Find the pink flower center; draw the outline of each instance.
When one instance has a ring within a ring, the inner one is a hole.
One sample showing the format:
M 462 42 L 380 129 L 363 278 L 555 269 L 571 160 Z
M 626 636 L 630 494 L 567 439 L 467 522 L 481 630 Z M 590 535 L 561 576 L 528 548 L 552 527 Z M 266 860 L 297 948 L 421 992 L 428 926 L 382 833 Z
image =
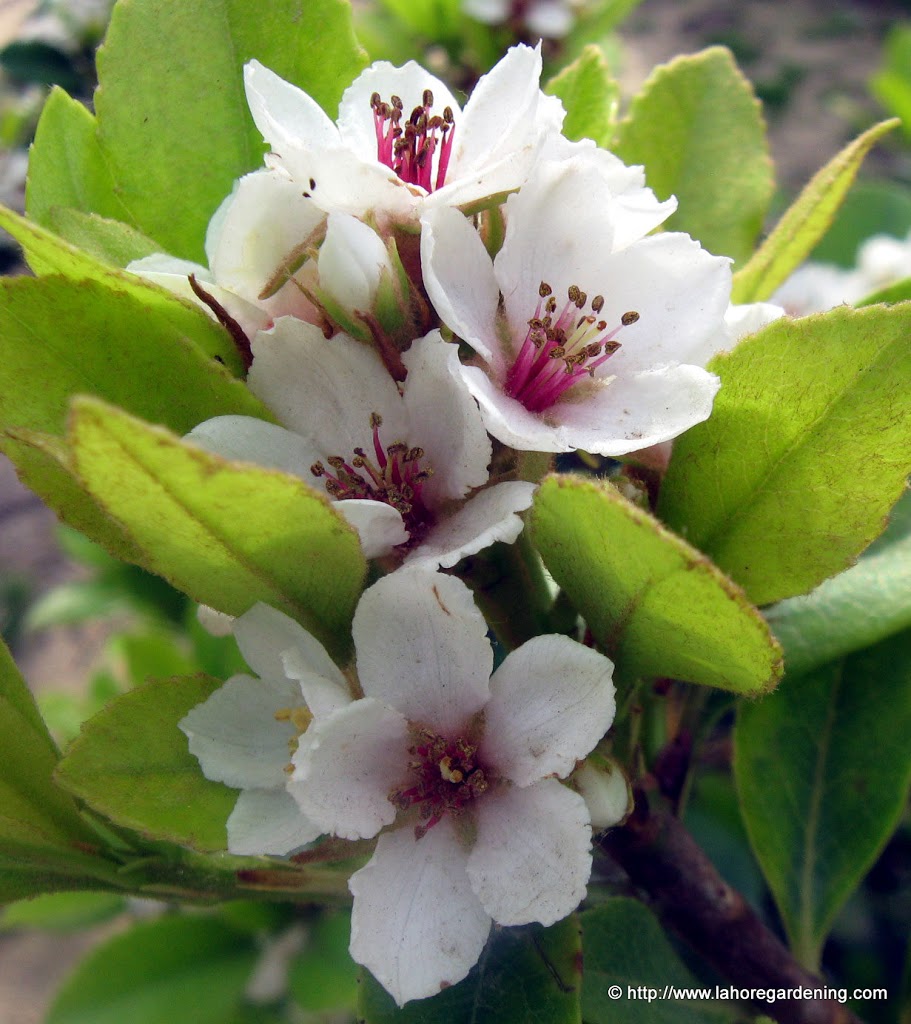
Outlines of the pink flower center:
M 433 521 L 433 515 L 422 499 L 423 485 L 433 472 L 430 466 L 420 467 L 425 454 L 421 447 L 410 447 L 399 440 L 384 447 L 380 438 L 381 416 L 373 412 L 370 421 L 375 459 L 371 458 L 363 448 L 354 448 L 349 461 L 337 454 L 326 459 L 333 473 L 320 460 L 309 467 L 313 476 L 324 479 L 327 493 L 337 500 L 366 499 L 385 503 L 400 511 L 411 540 L 419 539 Z
M 433 95 L 428 88 L 423 92 L 423 104 L 415 108 L 403 125 L 403 103 L 400 97 L 393 95 L 389 103 L 382 100 L 379 93 L 373 93 L 371 100 L 377 143 L 377 159 L 395 172 L 402 181 L 420 187 L 428 193 L 443 187 L 451 154 L 455 128 L 453 110 L 447 106 L 441 116 L 432 114 Z M 433 172 L 435 154 L 436 158 L 436 174 L 434 179 Z
M 415 839 L 420 839 L 448 813 L 458 815 L 478 796 L 488 789 L 489 781 L 477 759 L 477 746 L 462 738 L 448 740 L 424 728 L 418 734 L 416 743 L 408 749 L 412 759 L 408 764 L 412 784 L 393 791 L 388 799 L 401 811 L 415 806 L 424 822 L 415 828 Z
M 588 296 L 575 285 L 569 286 L 567 303 L 557 315 L 557 303 L 548 284 L 542 282 L 539 289 L 539 298 L 534 316 L 528 320 L 528 329 L 521 349 L 506 377 L 505 393 L 522 403 L 531 412 L 540 412 L 552 406 L 566 391 L 583 378 L 593 378 L 597 368 L 607 361 L 621 345 L 614 339 L 624 326 L 629 326 L 639 320 L 639 314 L 631 311 L 623 314 L 620 324 L 608 332 L 608 323 L 598 317 L 605 303 L 602 295 L 595 296 L 589 305 L 590 313 L 584 312 Z

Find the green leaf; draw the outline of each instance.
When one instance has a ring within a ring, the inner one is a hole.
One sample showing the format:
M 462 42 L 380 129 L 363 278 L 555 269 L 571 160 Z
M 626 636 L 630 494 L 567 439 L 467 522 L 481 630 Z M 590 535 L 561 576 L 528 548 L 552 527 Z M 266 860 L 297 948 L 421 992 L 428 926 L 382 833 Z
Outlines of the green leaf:
M 50 1010 L 46 1024 L 163 1024 L 221 1024 L 242 1001 L 243 991 L 258 956 L 254 942 L 215 919 L 201 916 L 167 916 L 151 922 L 141 923 L 93 950 L 64 984 Z
M 870 81 L 870 89 L 873 94 L 887 110 L 902 120 L 906 135 L 911 133 L 911 28 L 905 25 L 896 25 L 889 33 L 886 39 L 883 66 Z
M 187 740 L 177 724 L 189 711 L 222 685 L 219 680 L 197 676 L 150 682 L 114 699 L 84 725 L 81 734 L 70 746 L 57 768 L 57 781 L 96 810 L 118 824 L 138 831 L 149 838 L 169 840 L 204 851 L 226 850 L 226 822 L 237 799 L 237 791 L 204 778 L 196 758 L 189 752 Z
M 26 202 L 30 217 L 49 228 L 51 210 L 58 207 L 69 207 L 119 220 L 129 220 L 129 214 L 119 199 L 108 165 L 97 139 L 95 119 L 82 103 L 69 97 L 62 89 L 55 87 L 44 105 L 30 152 Z
M 303 953 L 292 962 L 288 978 L 289 992 L 302 1009 L 314 1013 L 318 1012 L 346 1010 L 354 1011 L 357 1002 L 358 970 L 348 952 L 351 927 L 351 911 L 343 910 L 319 918 L 308 928 L 308 941 Z
M 150 426 L 100 402 L 79 398 L 74 404 L 71 434 L 76 470 L 92 495 L 127 531 L 144 553 L 143 564 L 198 601 L 230 614 L 241 614 L 257 601 L 268 603 L 297 619 L 339 656 L 350 648 L 349 627 L 367 568 L 356 533 L 332 507 L 328 499 L 296 477 L 243 463 L 233 463 L 184 443 L 164 430 Z
M 891 304 L 911 300 L 911 277 L 906 277 L 871 294 L 855 304 L 858 308 L 879 304 Z
M 544 92 L 556 96 L 562 101 L 567 114 L 563 127 L 563 135 L 573 140 L 590 138 L 600 146 L 607 147 L 611 142 L 619 99 L 619 86 L 611 74 L 605 56 L 597 45 L 587 45 L 579 57 L 545 85 Z
M 861 179 L 854 183 L 836 214 L 830 228 L 811 254 L 811 259 L 820 262 L 829 262 L 848 269 L 855 267 L 859 246 L 873 234 L 886 234 L 903 239 L 911 229 L 911 188 L 894 181 L 873 181 Z
M 524 1024 L 580 1024 L 581 948 L 578 919 L 572 915 L 547 930 L 538 925 L 499 930 L 493 934 L 478 963 L 464 980 L 431 998 L 408 1003 L 402 1010 L 368 972 L 363 972 L 360 992 L 359 1017 L 366 1024 L 500 1024 L 504 1021 L 520 1021 Z
M 57 235 L 76 246 L 100 262 L 119 268 L 125 267 L 132 261 L 156 253 L 158 249 L 156 243 L 128 224 L 112 219 L 70 208 L 52 207 L 47 216 L 48 225 Z
M 56 758 L 56 749 L 43 721 L 32 694 L 17 667 L 5 643 L 0 638 L 0 698 L 27 723 L 28 731 L 33 734 L 35 741 L 43 744 L 52 755 Z
M 52 783 L 52 776 L 57 760 L 57 751 L 21 676 L 5 646 L 0 641 L 0 748 L 3 752 L 3 771 L 0 780 L 0 848 L 35 847 L 36 851 L 48 847 L 60 847 L 65 855 L 81 844 L 94 845 L 97 837 L 80 816 L 71 798 Z
M 870 649 L 801 677 L 788 676 L 775 694 L 741 708 L 735 734 L 735 774 L 751 843 L 772 891 L 796 954 L 806 966 L 817 967 L 820 951 L 836 913 L 874 861 L 899 821 L 911 781 L 911 634 L 904 632 Z
M 202 353 L 223 363 L 235 373 L 240 374 L 243 370 L 241 359 L 229 335 L 198 306 L 180 298 L 165 289 L 138 276 L 103 263 L 59 238 L 38 224 L 0 206 L 0 225 L 18 240 L 25 250 L 31 267 L 38 275 L 59 274 L 70 281 L 62 301 L 66 303 L 66 296 L 78 290 L 72 286 L 72 281 L 97 282 L 111 292 L 125 293 L 134 300 L 142 311 L 141 319 L 132 325 L 135 334 L 137 322 L 145 326 L 146 320 L 153 317 L 164 327 L 165 323 L 183 335 L 184 344 L 195 344 Z M 65 306 L 58 314 L 61 318 L 66 315 Z
M 54 275 L 46 278 L 10 277 L 0 284 L 0 420 L 4 425 L 62 435 L 71 396 L 81 393 L 99 396 L 153 422 L 160 422 L 183 434 L 207 418 L 232 413 L 272 418 L 263 405 L 243 384 L 188 340 L 180 325 L 165 312 L 149 308 L 132 295 L 88 280 L 77 283 Z
M 201 259 L 207 223 L 238 177 L 262 165 L 263 144 L 249 114 L 243 87 L 243 65 L 254 57 L 281 76 L 304 89 L 333 116 L 342 92 L 367 62 L 352 33 L 350 4 L 337 0 L 275 0 L 267 5 L 252 5 L 246 0 L 211 0 L 204 4 L 176 4 L 168 0 L 133 1 L 117 5 L 97 60 L 100 87 L 96 95 L 97 141 L 110 167 L 119 201 L 129 214 L 117 217 L 152 237 L 163 251 L 191 259 Z M 112 213 L 83 205 L 84 212 Z
M 782 601 L 768 610 L 766 617 L 785 653 L 785 665 L 789 675 L 801 675 L 849 653 L 872 645 L 898 632 L 911 628 L 911 539 L 905 522 L 911 503 L 906 499 L 899 503 L 903 536 L 866 553 L 855 566 L 824 582 L 809 594 Z
M 601 905 L 580 915 L 585 963 L 582 991 L 582 1017 L 586 1024 L 705 1024 L 740 1020 L 734 1008 L 710 998 L 696 999 L 689 993 L 666 991 L 665 986 L 678 990 L 701 986 L 699 981 L 682 963 L 654 915 L 638 901 L 628 898 L 611 898 Z M 639 994 L 630 996 L 631 989 Z
M 41 929 L 56 932 L 65 932 L 82 929 L 109 919 L 126 909 L 125 899 L 121 896 L 109 893 L 85 892 L 76 891 L 47 894 L 11 904 L 0 913 L 0 929 L 26 928 Z
M 676 440 L 669 470 L 662 486 L 659 515 L 707 554 L 760 605 L 810 591 L 824 579 L 844 569 L 882 529 L 887 514 L 904 489 L 911 464 L 911 355 L 907 340 L 911 319 L 911 304 L 855 310 L 845 307 L 797 320 L 782 318 L 739 344 L 732 353 L 716 357 L 709 366 L 723 381 L 711 417 Z
M 732 302 L 745 303 L 766 300 L 807 257 L 825 234 L 856 176 L 862 162 L 871 148 L 898 125 L 898 120 L 889 120 L 872 127 L 847 146 L 814 176 L 747 264 L 735 274 L 732 292 Z
M 15 465 L 20 480 L 54 509 L 63 522 L 84 533 L 118 558 L 139 564 L 142 560 L 142 553 L 123 528 L 102 510 L 88 494 L 75 473 L 65 444 L 57 437 L 39 432 L 13 429 L 0 436 L 0 448 Z
M 744 262 L 751 254 L 767 210 L 774 184 L 761 110 L 751 86 L 738 69 L 728 49 L 712 47 L 696 55 L 680 57 L 654 71 L 618 128 L 615 151 L 627 164 L 644 164 L 648 183 L 661 200 L 675 194 L 679 203 L 677 212 L 665 222 L 666 229 L 687 231 L 709 250 Z
M 700 553 L 662 527 L 651 515 L 627 501 L 614 487 L 571 475 L 548 477 L 537 491 L 530 524 L 533 540 L 545 564 L 625 676 L 665 676 L 743 693 L 761 693 L 775 686 L 781 672 L 780 652 L 761 616 L 740 591 Z

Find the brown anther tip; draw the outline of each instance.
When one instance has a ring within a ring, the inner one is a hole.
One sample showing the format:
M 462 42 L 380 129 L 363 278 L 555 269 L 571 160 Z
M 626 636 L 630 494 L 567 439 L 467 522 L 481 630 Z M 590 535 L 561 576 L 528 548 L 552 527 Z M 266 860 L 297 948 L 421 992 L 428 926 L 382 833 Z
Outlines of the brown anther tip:
M 310 471 L 315 477 L 319 477 L 324 475 L 325 471 L 325 466 L 319 461 L 311 465 Z
M 343 468 L 344 464 L 344 459 L 339 456 L 329 456 L 326 460 L 332 468 L 337 469 L 337 470 Z
M 552 294 L 552 289 L 550 285 L 543 281 L 539 284 L 539 297 L 546 298 Z
M 378 91 L 371 94 L 370 103 L 371 107 L 376 108 L 381 102 L 381 97 Z
M 621 324 L 624 326 L 629 326 L 637 322 L 640 318 L 639 312 L 634 311 L 627 311 L 621 317 Z
M 454 122 L 454 114 L 451 107 L 447 106 L 444 110 L 443 115 L 444 120 L 447 124 L 451 126 Z
M 592 301 L 591 305 L 592 311 L 596 314 L 600 313 L 601 309 L 603 308 L 604 302 L 604 297 L 601 295 L 597 295 Z
M 429 89 L 425 89 L 422 96 L 423 104 L 426 107 L 432 107 L 434 101 L 433 92 Z
M 377 428 L 381 426 L 383 421 L 381 415 L 375 411 L 370 414 L 370 424 L 371 428 Z
M 391 103 L 393 107 L 399 110 L 403 110 L 403 102 L 399 96 L 393 95 L 391 98 Z

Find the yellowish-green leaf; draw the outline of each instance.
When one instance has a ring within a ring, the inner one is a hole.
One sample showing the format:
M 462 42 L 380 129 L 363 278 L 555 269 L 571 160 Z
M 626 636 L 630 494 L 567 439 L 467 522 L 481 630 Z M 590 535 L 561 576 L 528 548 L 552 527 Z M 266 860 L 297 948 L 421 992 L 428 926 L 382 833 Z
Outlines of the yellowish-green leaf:
M 659 510 L 662 519 L 708 555 L 760 605 L 807 592 L 848 565 L 882 530 L 888 513 L 902 493 L 911 468 L 911 302 L 890 307 L 876 306 L 857 311 L 844 307 L 803 319 L 779 319 L 709 364 L 723 381 L 710 418 L 676 439 L 670 468 L 663 482 Z
M 184 335 L 185 340 L 195 343 L 203 353 L 222 362 L 238 375 L 243 369 L 239 355 L 228 334 L 199 307 L 136 275 L 116 268 L 97 259 L 60 238 L 39 224 L 0 206 L 0 226 L 7 231 L 23 246 L 31 267 L 37 275 L 58 274 L 75 281 L 94 281 L 104 286 L 111 292 L 127 293 L 163 323 L 167 322 Z M 61 319 L 67 312 L 61 309 Z M 136 335 L 142 333 L 134 327 Z
M 766 300 L 807 257 L 829 227 L 869 150 L 884 136 L 900 123 L 896 118 L 878 124 L 866 131 L 846 147 L 814 176 L 747 264 L 735 274 L 731 299 L 738 304 Z
M 227 848 L 226 824 L 239 792 L 205 778 L 195 757 L 189 752 L 186 736 L 178 729 L 178 722 L 196 705 L 203 702 L 221 685 L 220 681 L 201 676 L 152 681 L 117 697 L 83 726 L 83 731 L 69 747 L 56 772 L 60 783 L 110 820 L 150 837 L 179 843 L 204 851 L 219 851 Z
M 271 420 L 271 414 L 244 384 L 187 338 L 183 322 L 187 307 L 148 307 L 133 291 L 92 280 L 73 281 L 56 275 L 42 278 L 16 277 L 0 281 L 0 425 L 63 434 L 70 398 L 79 393 L 95 395 L 183 434 L 212 416 L 236 413 Z
M 170 433 L 133 418 L 101 402 L 80 398 L 74 405 L 70 434 L 75 468 L 93 497 L 123 526 L 145 554 L 144 564 L 199 601 L 236 616 L 260 600 L 295 617 L 337 655 L 348 650 L 350 623 L 367 568 L 356 533 L 332 507 L 328 499 L 296 477 L 244 463 L 230 462 L 183 442 Z
M 537 492 L 531 522 L 532 539 L 549 571 L 585 619 L 597 640 L 606 648 L 624 675 L 665 676 L 747 694 L 763 693 L 776 685 L 781 673 L 781 652 L 760 615 L 738 588 L 704 557 L 609 485 L 573 476 L 554 476 L 546 479 Z
M 567 112 L 562 133 L 573 141 L 588 137 L 601 146 L 608 147 L 612 139 L 619 100 L 619 85 L 611 74 L 605 56 L 599 47 L 592 44 L 585 47 L 579 57 L 546 84 L 544 91 L 559 98 Z
M 773 175 L 759 102 L 727 49 L 712 46 L 698 54 L 680 57 L 656 69 L 633 102 L 626 117 L 618 126 L 614 150 L 629 164 L 645 164 L 647 182 L 662 201 L 675 194 L 680 206 L 664 227 L 688 232 L 712 252 L 743 261 L 750 256 L 764 219 L 773 190 Z

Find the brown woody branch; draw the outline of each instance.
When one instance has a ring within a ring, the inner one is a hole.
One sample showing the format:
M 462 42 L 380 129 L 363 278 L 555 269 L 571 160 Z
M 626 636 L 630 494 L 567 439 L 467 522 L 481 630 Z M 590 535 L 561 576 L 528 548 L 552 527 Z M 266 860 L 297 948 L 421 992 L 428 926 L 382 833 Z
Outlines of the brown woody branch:
M 622 867 L 635 886 L 645 892 L 664 922 L 737 987 L 773 989 L 823 989 L 827 984 L 800 966 L 777 936 L 768 930 L 740 893 L 727 884 L 681 822 L 667 811 L 650 808 L 645 792 L 638 788 L 634 812 L 624 825 L 601 836 L 598 846 Z M 762 1011 L 782 1024 L 862 1024 L 845 1006 L 833 1000 L 809 999 L 754 1003 Z

